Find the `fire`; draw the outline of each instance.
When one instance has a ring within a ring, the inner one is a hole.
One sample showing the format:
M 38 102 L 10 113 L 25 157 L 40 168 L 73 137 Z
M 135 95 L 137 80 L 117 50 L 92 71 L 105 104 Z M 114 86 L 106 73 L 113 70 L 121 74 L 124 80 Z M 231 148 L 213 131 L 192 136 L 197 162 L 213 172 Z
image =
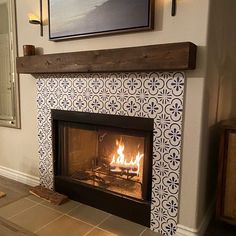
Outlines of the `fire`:
M 110 163 L 110 167 L 112 172 L 120 173 L 118 172 L 124 172 L 135 175 L 139 176 L 140 165 L 140 161 L 144 155 L 138 152 L 135 158 L 130 158 L 132 159 L 128 161 L 125 156 L 124 153 L 124 148 L 125 150 L 124 144 L 120 141 L 116 140 L 116 145 L 118 146 L 117 151 L 117 156 L 115 155 L 113 155 L 112 160 Z

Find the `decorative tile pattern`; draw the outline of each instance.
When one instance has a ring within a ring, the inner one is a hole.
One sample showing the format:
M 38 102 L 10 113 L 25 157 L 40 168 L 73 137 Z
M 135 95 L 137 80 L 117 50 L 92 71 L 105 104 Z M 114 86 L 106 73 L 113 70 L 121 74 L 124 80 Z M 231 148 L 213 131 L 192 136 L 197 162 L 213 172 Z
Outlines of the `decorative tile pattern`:
M 38 75 L 37 80 L 38 98 L 37 96 L 38 110 L 38 128 L 39 150 L 41 183 L 45 186 L 53 188 L 53 165 L 51 131 L 51 109 L 69 110 L 96 113 L 124 115 L 128 116 L 147 117 L 154 119 L 153 167 L 152 190 L 151 225 L 151 229 L 161 232 L 164 235 L 174 235 L 177 228 L 178 202 L 179 182 L 180 180 L 179 175 L 181 156 L 182 128 L 184 81 L 185 75 L 181 72 L 169 72 L 161 73 L 154 72 L 150 73 L 128 73 L 76 74 L 54 75 Z

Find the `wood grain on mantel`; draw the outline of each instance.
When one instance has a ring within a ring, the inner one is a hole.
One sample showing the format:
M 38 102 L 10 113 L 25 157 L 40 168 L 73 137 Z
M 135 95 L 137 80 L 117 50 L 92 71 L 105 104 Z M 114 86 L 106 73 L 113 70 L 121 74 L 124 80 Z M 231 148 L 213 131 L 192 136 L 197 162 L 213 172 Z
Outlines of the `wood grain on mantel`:
M 155 45 L 135 47 L 125 48 L 75 52 L 52 54 L 18 57 L 16 59 L 18 73 L 29 74 L 54 73 L 69 73 L 92 72 L 133 72 L 156 71 L 195 70 L 196 60 L 196 56 L 197 46 L 190 42 L 181 42 L 179 43 L 175 43 Z

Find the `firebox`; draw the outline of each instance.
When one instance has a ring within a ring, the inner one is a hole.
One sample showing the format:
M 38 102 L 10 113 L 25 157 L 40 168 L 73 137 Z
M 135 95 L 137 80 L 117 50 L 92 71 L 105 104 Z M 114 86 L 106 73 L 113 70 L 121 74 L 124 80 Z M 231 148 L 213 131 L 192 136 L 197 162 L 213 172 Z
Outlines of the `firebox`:
M 66 194 L 71 198 L 122 217 L 144 225 L 149 227 L 150 221 L 151 186 L 152 166 L 152 148 L 153 126 L 153 119 L 102 114 L 89 113 L 70 111 L 52 110 L 53 143 L 54 157 L 54 170 L 55 190 L 62 193 Z

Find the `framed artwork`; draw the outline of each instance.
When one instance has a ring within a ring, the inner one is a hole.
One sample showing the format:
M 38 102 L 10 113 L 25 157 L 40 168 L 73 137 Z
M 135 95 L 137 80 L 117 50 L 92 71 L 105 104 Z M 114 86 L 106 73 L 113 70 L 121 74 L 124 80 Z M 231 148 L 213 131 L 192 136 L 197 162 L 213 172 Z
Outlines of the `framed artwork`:
M 154 0 L 65 0 L 48 0 L 49 18 L 49 36 L 50 40 L 59 40 L 71 38 L 93 36 L 109 34 L 113 33 L 126 32 L 145 30 L 149 30 L 153 29 L 154 5 Z

